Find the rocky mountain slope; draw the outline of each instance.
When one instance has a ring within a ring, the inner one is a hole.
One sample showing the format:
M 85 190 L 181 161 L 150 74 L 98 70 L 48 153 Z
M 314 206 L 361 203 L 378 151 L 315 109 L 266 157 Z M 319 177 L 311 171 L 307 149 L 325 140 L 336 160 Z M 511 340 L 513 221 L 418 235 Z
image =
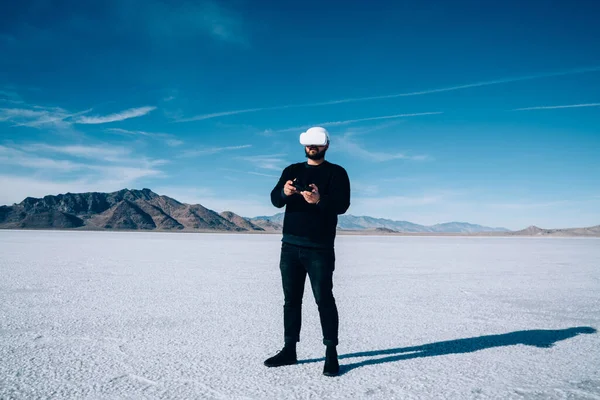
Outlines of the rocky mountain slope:
M 226 211 L 219 214 L 222 217 L 238 226 L 249 230 L 264 231 L 265 229 L 261 227 L 254 224 L 247 219 L 240 216 L 230 211 Z
M 27 198 L 17 205 L 0 207 L 0 228 L 46 229 L 50 228 L 59 229 L 79 228 L 94 229 L 157 230 L 205 230 L 228 231 L 262 231 L 262 228 L 231 212 L 221 215 L 198 204 L 194 205 L 181 203 L 169 197 L 156 194 L 149 189 L 137 190 L 124 189 L 114 193 L 86 193 L 74 194 L 70 193 L 40 198 Z

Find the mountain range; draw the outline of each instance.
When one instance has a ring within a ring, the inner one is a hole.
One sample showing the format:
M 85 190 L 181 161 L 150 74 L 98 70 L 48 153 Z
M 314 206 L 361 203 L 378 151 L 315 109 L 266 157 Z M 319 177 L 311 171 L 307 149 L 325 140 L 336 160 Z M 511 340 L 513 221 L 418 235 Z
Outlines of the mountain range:
M 203 231 L 252 232 L 281 232 L 284 214 L 246 218 L 229 211 L 218 213 L 199 204 L 185 204 L 167 196 L 157 194 L 146 188 L 141 190 L 125 189 L 110 193 L 91 192 L 87 193 L 49 195 L 42 198 L 28 197 L 20 203 L 9 206 L 0 206 L 0 229 L 63 229 L 120 230 Z M 600 226 L 585 228 L 561 229 L 543 229 L 536 227 L 530 227 L 520 231 L 510 231 L 504 228 L 490 227 L 462 222 L 451 222 L 427 226 L 416 224 L 406 221 L 397 221 L 366 216 L 339 215 L 338 230 L 351 232 L 439 234 L 500 234 L 536 236 L 556 235 L 561 236 L 593 236 L 600 235 Z
M 345 230 L 376 230 L 394 232 L 423 233 L 467 233 L 490 232 L 508 232 L 509 230 L 505 228 L 496 228 L 462 222 L 453 222 L 438 224 L 430 226 L 421 225 L 405 221 L 396 221 L 388 219 L 376 218 L 366 216 L 340 215 L 338 219 L 338 229 Z M 263 221 L 269 221 L 281 225 L 283 224 L 284 213 L 279 213 L 272 216 L 263 216 L 250 219 L 255 223 L 259 224 Z

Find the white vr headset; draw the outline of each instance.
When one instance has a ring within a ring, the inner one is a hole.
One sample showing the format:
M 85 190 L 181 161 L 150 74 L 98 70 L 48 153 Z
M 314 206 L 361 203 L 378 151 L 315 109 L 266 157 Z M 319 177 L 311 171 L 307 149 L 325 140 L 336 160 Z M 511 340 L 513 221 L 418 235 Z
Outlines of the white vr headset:
M 329 136 L 327 130 L 321 127 L 313 127 L 304 132 L 300 136 L 300 143 L 304 146 L 308 146 L 312 145 L 319 146 L 326 146 L 329 142 Z

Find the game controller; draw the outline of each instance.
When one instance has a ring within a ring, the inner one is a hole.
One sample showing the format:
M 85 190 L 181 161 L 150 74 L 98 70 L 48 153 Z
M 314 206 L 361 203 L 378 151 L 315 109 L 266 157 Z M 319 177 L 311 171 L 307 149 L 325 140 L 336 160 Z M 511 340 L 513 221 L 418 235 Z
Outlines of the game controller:
M 312 187 L 308 186 L 309 185 L 304 185 L 299 182 L 295 180 L 292 182 L 292 186 L 294 186 L 298 192 L 306 191 L 311 192 L 313 191 Z

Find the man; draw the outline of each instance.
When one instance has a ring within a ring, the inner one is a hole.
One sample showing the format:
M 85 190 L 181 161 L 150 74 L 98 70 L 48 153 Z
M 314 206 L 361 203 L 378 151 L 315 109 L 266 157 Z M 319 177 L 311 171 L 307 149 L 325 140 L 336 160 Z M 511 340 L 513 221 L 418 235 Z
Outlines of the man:
M 327 131 L 320 127 L 313 127 L 300 135 L 300 143 L 304 146 L 307 162 L 295 163 L 285 168 L 277 184 L 271 192 L 271 201 L 274 206 L 280 208 L 286 206 L 283 227 L 280 267 L 284 297 L 284 347 L 279 353 L 263 362 L 267 367 L 275 367 L 297 363 L 296 344 L 300 338 L 302 300 L 307 273 L 318 308 L 326 353 L 323 373 L 328 376 L 336 376 L 339 372 L 339 367 L 337 351 L 339 321 L 337 308 L 332 291 L 333 285 L 332 280 L 335 263 L 334 243 L 338 219 L 338 215 L 345 213 L 350 204 L 350 184 L 346 170 L 341 166 L 325 161 L 325 154 L 329 147 L 330 138 Z

